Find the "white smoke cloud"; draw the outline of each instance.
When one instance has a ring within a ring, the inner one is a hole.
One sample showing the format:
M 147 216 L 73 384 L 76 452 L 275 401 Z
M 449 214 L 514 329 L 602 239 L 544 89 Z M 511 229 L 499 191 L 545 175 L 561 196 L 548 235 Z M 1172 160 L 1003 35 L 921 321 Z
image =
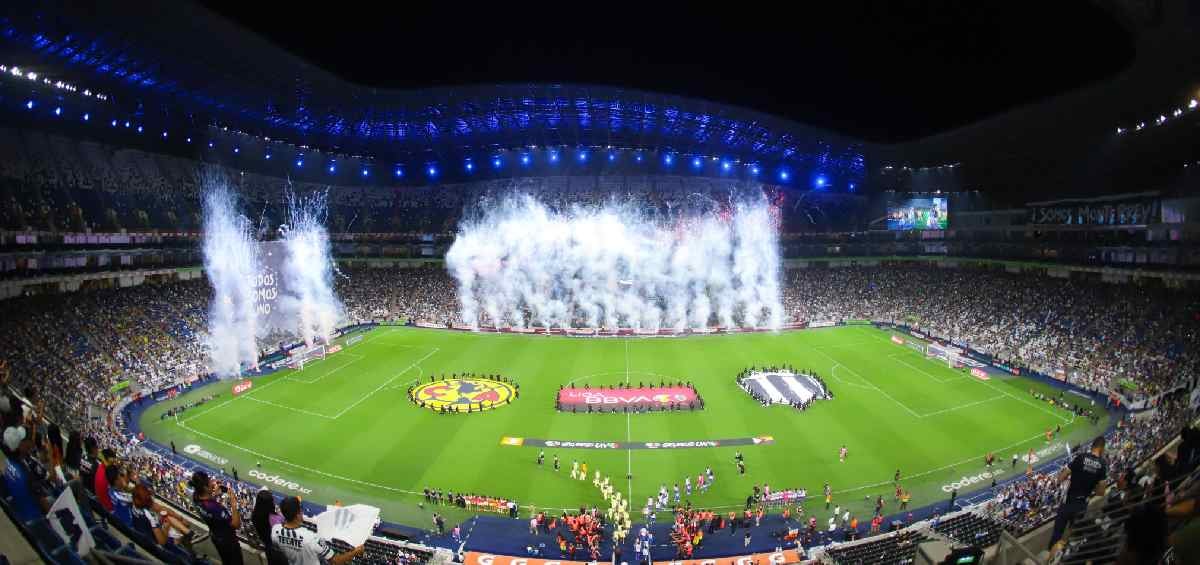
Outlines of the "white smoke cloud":
M 458 282 L 461 315 L 466 324 L 556 327 L 631 328 L 647 330 L 697 328 L 710 325 L 779 328 L 784 320 L 779 285 L 780 267 L 776 224 L 766 200 L 760 197 L 706 212 L 657 221 L 616 202 L 596 209 L 575 208 L 555 213 L 529 195 L 516 195 L 488 207 L 477 219 L 462 221 L 457 238 L 445 257 L 448 269 Z
M 222 377 L 239 374 L 243 364 L 254 365 L 257 361 L 256 337 L 259 329 L 256 307 L 256 289 L 261 283 L 255 279 L 260 272 L 257 255 L 258 247 L 251 222 L 238 213 L 235 197 L 226 179 L 218 173 L 208 172 L 200 176 L 204 202 L 204 234 L 203 249 L 205 270 L 214 294 L 210 304 L 208 338 L 212 370 Z
M 312 193 L 306 197 L 296 195 L 290 191 L 286 195 L 289 213 L 288 225 L 281 227 L 282 239 L 287 255 L 283 265 L 283 272 L 286 282 L 277 304 L 286 320 L 306 343 L 311 344 L 318 338 L 328 342 L 342 317 L 344 308 L 333 292 L 333 263 L 328 232 L 324 225 L 327 208 L 327 194 L 323 192 Z

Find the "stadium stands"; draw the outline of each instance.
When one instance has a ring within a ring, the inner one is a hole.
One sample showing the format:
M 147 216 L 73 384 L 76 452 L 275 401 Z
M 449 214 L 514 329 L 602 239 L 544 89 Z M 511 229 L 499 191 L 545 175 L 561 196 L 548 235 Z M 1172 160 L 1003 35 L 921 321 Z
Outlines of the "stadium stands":
M 883 564 L 898 565 L 907 565 L 915 562 L 917 546 L 929 537 L 916 530 L 905 530 L 900 532 L 888 533 L 869 540 L 844 547 L 833 546 L 828 549 L 827 554 L 835 563 L 850 565 Z
M 967 512 L 957 516 L 941 521 L 933 528 L 935 532 L 944 535 L 958 543 L 967 546 L 973 546 L 986 547 L 997 542 L 1000 535 L 1000 525 L 988 518 L 971 512 Z

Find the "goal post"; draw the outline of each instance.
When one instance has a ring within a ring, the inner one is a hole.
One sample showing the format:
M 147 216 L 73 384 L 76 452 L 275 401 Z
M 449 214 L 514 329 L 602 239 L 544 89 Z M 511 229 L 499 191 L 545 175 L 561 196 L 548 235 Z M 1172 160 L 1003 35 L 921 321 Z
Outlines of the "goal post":
M 932 342 L 927 345 L 926 352 L 927 358 L 944 360 L 949 368 L 960 368 L 964 366 L 964 358 L 959 349 L 957 348 L 945 346 Z
M 303 369 L 305 365 L 313 361 L 326 358 L 326 348 L 324 344 L 318 344 L 304 349 L 300 349 L 296 352 L 292 354 L 287 364 L 288 367 L 298 371 Z

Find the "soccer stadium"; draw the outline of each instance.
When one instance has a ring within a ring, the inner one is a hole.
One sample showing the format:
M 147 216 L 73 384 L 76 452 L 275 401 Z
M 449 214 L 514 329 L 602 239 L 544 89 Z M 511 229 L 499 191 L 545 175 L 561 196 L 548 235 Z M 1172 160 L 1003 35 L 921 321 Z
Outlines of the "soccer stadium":
M 214 2 L 11 1 L 0 12 L 0 417 L 5 480 L 0 481 L 0 563 L 647 565 L 1200 563 L 1200 66 L 1200 8 L 1186 0 L 1098 0 L 1021 5 L 927 2 L 795 6 L 794 16 L 775 6 L 293 6 Z

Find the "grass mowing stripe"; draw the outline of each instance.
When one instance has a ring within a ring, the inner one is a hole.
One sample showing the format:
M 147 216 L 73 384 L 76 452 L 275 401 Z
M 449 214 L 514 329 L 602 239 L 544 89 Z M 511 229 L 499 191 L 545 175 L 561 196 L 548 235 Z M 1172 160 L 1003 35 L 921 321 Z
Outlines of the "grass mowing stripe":
M 579 459 L 617 480 L 621 466 L 632 476 L 632 451 L 546 449 L 547 462 L 558 454 L 566 470 L 556 474 L 549 465 L 537 466 L 535 449 L 499 446 L 500 436 L 589 441 L 631 441 L 633 420 L 638 419 L 641 441 L 673 441 L 773 435 L 775 444 L 742 448 L 748 464 L 747 475 L 739 476 L 730 464 L 735 447 L 640 451 L 638 480 L 627 479 L 627 492 L 635 511 L 662 484 L 671 485 L 712 466 L 718 479 L 705 493 L 692 496 L 693 507 L 740 507 L 754 484 L 815 490 L 831 481 L 843 507 L 862 517 L 874 510 L 861 496 L 883 494 L 896 468 L 904 469 L 914 506 L 944 500 L 941 486 L 983 471 L 982 454 L 999 445 L 1002 460 L 1058 422 L 1054 413 L 1025 397 L 1024 386 L 1043 392 L 1046 386 L 1020 377 L 997 379 L 977 387 L 935 381 L 950 372 L 905 358 L 882 330 L 849 328 L 660 339 L 602 339 L 484 334 L 403 328 L 379 328 L 349 350 L 365 359 L 316 384 L 288 381 L 284 377 L 315 378 L 318 365 L 256 379 L 254 395 L 265 400 L 328 415 L 344 410 L 335 420 L 233 399 L 184 411 L 179 425 L 158 418 L 165 410 L 229 388 L 228 381 L 191 391 L 148 408 L 141 421 L 148 437 L 160 443 L 197 444 L 243 470 L 262 462 L 262 469 L 312 489 L 307 498 L 324 503 L 340 500 L 380 506 L 386 519 L 427 527 L 432 511 L 442 512 L 451 521 L 470 517 L 449 507 L 419 508 L 422 487 L 506 497 L 548 508 L 570 508 L 603 503 L 589 481 L 568 480 L 571 459 Z M 596 386 L 636 382 L 690 380 L 705 399 L 705 410 L 642 414 L 569 414 L 553 410 L 559 386 L 569 383 Z M 522 384 L 519 400 L 508 407 L 467 415 L 439 415 L 409 403 L 404 387 L 411 378 L 465 373 L 510 375 Z M 835 364 L 828 381 L 837 398 L 814 403 L 808 410 L 761 406 L 734 385 L 734 376 L 748 365 L 783 364 L 813 368 Z M 1075 444 L 1104 428 L 1081 418 L 1064 426 L 1060 438 Z M 839 464 L 837 449 L 846 442 L 853 456 Z M 620 435 L 620 416 L 626 416 L 626 434 Z

